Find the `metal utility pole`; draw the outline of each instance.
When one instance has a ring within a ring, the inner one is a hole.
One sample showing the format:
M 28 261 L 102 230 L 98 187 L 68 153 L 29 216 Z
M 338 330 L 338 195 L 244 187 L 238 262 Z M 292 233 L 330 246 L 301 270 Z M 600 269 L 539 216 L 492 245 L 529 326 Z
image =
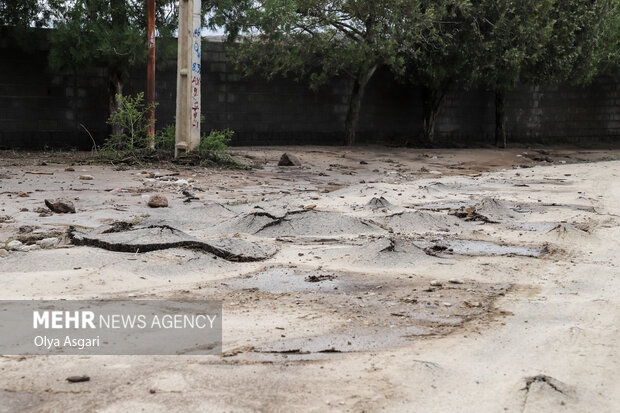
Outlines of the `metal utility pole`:
M 200 142 L 201 96 L 200 92 L 201 88 L 201 0 L 179 0 L 179 18 L 177 76 L 177 96 L 175 150 L 175 158 L 180 153 L 187 152 L 197 148 Z
M 155 105 L 155 54 L 156 50 L 155 43 L 156 38 L 155 29 L 155 0 L 148 0 L 147 5 L 148 35 L 148 50 L 147 73 L 147 91 L 146 104 L 149 109 L 148 116 L 149 125 L 147 131 L 147 147 L 154 149 L 155 145 L 154 139 L 155 133 Z

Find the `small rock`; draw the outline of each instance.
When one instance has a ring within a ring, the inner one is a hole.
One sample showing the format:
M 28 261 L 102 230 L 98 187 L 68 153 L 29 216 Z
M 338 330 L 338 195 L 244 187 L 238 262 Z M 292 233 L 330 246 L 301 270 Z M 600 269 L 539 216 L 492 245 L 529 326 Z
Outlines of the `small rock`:
M 58 238 L 54 237 L 49 237 L 51 238 L 47 238 L 37 241 L 37 245 L 44 249 L 52 247 L 58 244 L 59 240 Z
M 366 165 L 369 163 L 363 160 L 361 162 L 360 160 L 360 165 Z
M 481 303 L 477 301 L 465 301 L 464 304 L 469 307 L 481 307 Z
M 53 215 L 52 211 L 49 211 L 51 210 L 40 207 L 36 208 L 34 211 L 34 212 L 38 213 L 40 217 L 45 217 Z
M 27 212 L 30 210 L 27 208 L 22 208 L 21 207 L 20 212 Z
M 442 286 L 442 282 L 438 280 L 432 280 L 430 283 L 431 286 Z
M 76 211 L 74 206 L 71 201 L 61 199 L 51 200 L 46 199 L 45 202 L 46 206 L 52 211 L 56 213 L 75 213 Z
M 66 167 L 65 170 L 67 172 L 72 172 L 76 170 L 74 168 L 69 166 L 70 167 Z
M 81 375 L 83 376 L 71 376 L 66 378 L 67 381 L 71 383 L 85 382 L 90 381 L 90 377 L 86 375 Z
M 449 283 L 456 284 L 463 284 L 464 282 L 465 281 L 455 278 L 453 278 L 449 280 Z
M 317 206 L 313 204 L 311 205 L 304 206 L 304 209 L 307 210 L 314 210 L 316 207 Z
M 441 303 L 443 304 L 443 306 L 447 307 L 451 307 L 452 305 L 452 303 L 446 302 Z
M 78 178 L 81 180 L 92 180 L 94 179 L 93 176 L 89 175 L 82 175 Z
M 295 156 L 291 154 L 285 153 L 281 156 L 281 157 L 279 161 L 278 166 L 301 166 L 301 161 Z
M 29 194 L 25 192 L 18 192 L 17 195 L 17 197 L 29 197 Z
M 34 227 L 26 225 L 22 226 L 21 225 L 18 229 L 18 232 L 21 234 L 31 233 L 34 231 Z
M 164 195 L 158 194 L 151 196 L 148 201 L 148 206 L 152 208 L 157 208 L 168 207 L 168 201 L 167 199 Z
M 8 242 L 6 245 L 7 249 L 21 249 L 21 248 L 23 245 L 23 243 L 17 240 L 15 240 Z
M 4 258 L 8 256 L 9 254 L 9 252 L 5 249 L 0 249 L 0 258 Z
M 21 247 L 20 250 L 25 252 L 39 250 L 42 248 L 38 245 L 34 244 L 33 245 L 29 245 Z

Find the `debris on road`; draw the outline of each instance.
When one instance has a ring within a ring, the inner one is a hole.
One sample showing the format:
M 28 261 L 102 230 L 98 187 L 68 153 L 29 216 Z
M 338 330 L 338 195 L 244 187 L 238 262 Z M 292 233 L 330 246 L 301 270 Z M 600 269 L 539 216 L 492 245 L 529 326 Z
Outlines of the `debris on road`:
M 276 248 L 268 245 L 260 245 L 237 238 L 227 238 L 211 239 L 207 241 L 200 240 L 172 227 L 165 225 L 135 225 L 125 222 L 115 222 L 90 231 L 69 227 L 69 237 L 74 245 L 82 245 L 91 246 L 118 252 L 144 253 L 152 251 L 174 248 L 180 248 L 199 249 L 228 261 L 241 262 L 261 261 L 269 258 L 276 253 Z
M 165 196 L 160 194 L 156 194 L 151 196 L 148 201 L 148 206 L 152 208 L 161 208 L 168 207 L 168 200 Z
M 86 382 L 90 381 L 90 377 L 86 375 L 82 375 L 80 376 L 71 376 L 66 378 L 66 381 L 73 383 Z
M 284 153 L 281 157 L 278 163 L 278 166 L 300 166 L 302 165 L 300 160 L 294 155 L 288 153 Z
M 58 213 L 76 213 L 74 205 L 71 201 L 60 199 L 52 200 L 46 199 L 44 202 L 49 209 L 53 212 Z

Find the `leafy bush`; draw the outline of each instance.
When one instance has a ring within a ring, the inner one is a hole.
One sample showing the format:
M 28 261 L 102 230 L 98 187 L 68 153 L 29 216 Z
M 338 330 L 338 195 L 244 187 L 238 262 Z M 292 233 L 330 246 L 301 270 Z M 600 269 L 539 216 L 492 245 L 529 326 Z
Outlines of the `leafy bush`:
M 124 152 L 147 148 L 147 129 L 154 121 L 148 119 L 148 114 L 151 109 L 155 108 L 157 104 L 146 105 L 144 102 L 144 93 L 139 93 L 134 97 L 130 96 L 116 95 L 117 104 L 117 108 L 110 116 L 107 122 L 120 132 L 113 133 L 108 139 L 106 139 L 102 148 L 103 151 L 117 151 Z
M 168 124 L 162 129 L 157 132 L 155 138 L 155 150 L 161 150 L 167 152 L 174 153 L 175 144 L 176 136 L 176 129 L 175 124 Z
M 106 139 L 99 152 L 99 157 L 107 161 L 134 163 L 140 164 L 144 162 L 155 161 L 171 161 L 177 163 L 210 166 L 238 168 L 247 168 L 229 153 L 229 144 L 234 132 L 230 130 L 213 130 L 207 135 L 202 135 L 198 149 L 182 155 L 178 159 L 174 159 L 176 136 L 176 128 L 174 123 L 166 125 L 155 134 L 154 141 L 154 150 L 147 146 L 147 130 L 150 122 L 147 117 L 150 107 L 145 105 L 143 92 L 134 97 L 117 95 L 118 109 L 109 117 L 108 124 L 123 132 L 117 132 Z M 204 121 L 203 116 L 200 121 Z
M 223 159 L 230 156 L 228 152 L 229 150 L 228 144 L 235 132 L 227 129 L 225 130 L 212 130 L 209 135 L 203 135 L 201 138 L 200 144 L 198 149 L 201 156 L 215 161 Z

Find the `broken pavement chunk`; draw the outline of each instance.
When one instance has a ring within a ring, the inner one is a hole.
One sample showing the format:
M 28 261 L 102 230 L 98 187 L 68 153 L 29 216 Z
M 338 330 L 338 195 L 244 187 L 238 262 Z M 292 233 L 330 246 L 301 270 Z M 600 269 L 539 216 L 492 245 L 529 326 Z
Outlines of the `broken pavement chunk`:
M 288 153 L 284 153 L 281 157 L 279 161 L 278 166 L 301 166 L 301 161 L 294 155 Z
M 86 375 L 83 375 L 79 376 L 71 376 L 66 378 L 67 381 L 71 383 L 75 383 L 84 382 L 90 381 L 90 377 Z
M 174 248 L 190 248 L 202 250 L 229 261 L 244 262 L 259 261 L 267 259 L 274 255 L 276 251 L 275 247 L 259 245 L 245 240 L 234 238 L 227 238 L 204 241 L 198 239 L 167 225 L 147 225 L 137 226 L 124 222 L 115 222 L 115 223 L 102 226 L 92 231 L 86 231 L 72 227 L 69 231 L 69 236 L 73 244 L 97 247 L 112 251 L 138 253 Z
M 52 200 L 46 199 L 45 202 L 46 206 L 52 211 L 56 213 L 76 213 L 75 207 L 71 201 L 60 199 Z

